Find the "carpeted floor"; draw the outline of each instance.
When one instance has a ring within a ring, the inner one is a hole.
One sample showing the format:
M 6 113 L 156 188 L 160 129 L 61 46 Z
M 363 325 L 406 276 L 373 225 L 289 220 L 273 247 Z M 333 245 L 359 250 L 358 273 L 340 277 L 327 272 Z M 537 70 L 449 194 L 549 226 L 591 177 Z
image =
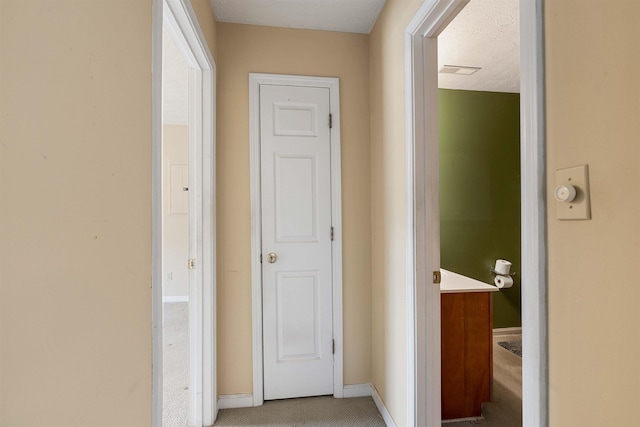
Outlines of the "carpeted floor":
M 257 427 L 268 426 L 295 427 L 299 426 L 312 427 L 384 427 L 385 423 L 378 411 L 372 398 L 368 397 L 340 399 L 336 399 L 330 396 L 317 397 L 271 401 L 265 402 L 261 407 L 220 410 L 215 426 L 236 427 Z
M 291 427 L 297 426 L 320 427 L 384 427 L 385 424 L 371 397 L 340 399 L 335 399 L 329 396 L 309 398 L 283 400 L 266 402 L 262 407 L 220 410 L 215 426 L 234 427 L 263 427 L 268 426 Z M 163 427 L 185 427 L 187 423 L 188 385 L 188 318 L 187 303 L 164 303 L 164 355 L 163 366 L 164 384 Z M 522 359 L 499 345 L 498 342 L 513 341 L 514 337 L 494 337 L 494 368 L 493 401 L 483 406 L 483 419 L 479 420 L 450 423 L 442 423 L 446 427 L 472 427 L 478 425 L 489 427 L 522 427 Z
M 189 361 L 188 345 L 188 303 L 172 303 L 163 303 L 163 427 L 187 427 L 188 405 Z
M 221 410 L 215 425 L 228 427 L 309 426 L 345 427 L 350 426 L 386 426 L 371 398 L 343 399 L 335 399 L 331 397 L 318 397 L 316 398 L 295 399 L 267 402 L 261 407 Z M 518 337 L 496 337 L 493 344 L 494 350 L 494 368 L 493 401 L 483 406 L 483 419 L 468 421 L 442 423 L 446 427 L 471 427 L 479 425 L 487 427 L 522 427 L 522 359 L 499 345 L 498 342 L 518 340 Z

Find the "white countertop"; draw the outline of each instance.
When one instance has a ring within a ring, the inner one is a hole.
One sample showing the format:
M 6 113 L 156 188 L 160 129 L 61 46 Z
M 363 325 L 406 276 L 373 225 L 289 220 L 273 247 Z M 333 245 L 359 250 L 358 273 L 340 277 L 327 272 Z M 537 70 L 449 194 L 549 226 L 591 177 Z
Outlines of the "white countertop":
M 440 269 L 441 273 L 441 281 L 440 285 L 441 293 L 456 293 L 479 292 L 494 292 L 500 290 L 495 286 L 443 269 Z

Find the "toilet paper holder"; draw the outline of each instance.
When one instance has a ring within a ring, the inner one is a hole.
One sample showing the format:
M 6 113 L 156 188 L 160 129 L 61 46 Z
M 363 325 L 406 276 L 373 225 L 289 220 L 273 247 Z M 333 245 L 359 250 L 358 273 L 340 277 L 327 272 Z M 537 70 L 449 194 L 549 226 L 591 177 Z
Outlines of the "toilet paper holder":
M 497 276 L 505 276 L 513 277 L 516 273 L 510 272 L 512 266 L 511 262 L 505 259 L 497 259 L 495 262 L 495 266 L 490 266 L 490 271 Z
M 489 271 L 494 274 L 496 275 L 507 276 L 507 275 L 512 277 L 516 275 L 516 273 L 514 272 L 510 272 L 507 274 L 502 273 L 498 272 L 493 268 L 495 267 L 490 267 Z

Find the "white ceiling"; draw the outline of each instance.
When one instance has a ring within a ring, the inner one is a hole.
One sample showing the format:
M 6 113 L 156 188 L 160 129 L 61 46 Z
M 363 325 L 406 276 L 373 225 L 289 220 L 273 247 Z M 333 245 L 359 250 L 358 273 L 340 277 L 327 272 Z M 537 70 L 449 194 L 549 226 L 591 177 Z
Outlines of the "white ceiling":
M 294 28 L 322 30 L 358 33 L 368 34 L 372 28 L 386 0 L 211 0 L 217 20 L 223 22 Z
M 445 65 L 479 67 L 482 69 L 472 75 L 439 74 L 439 87 L 451 89 L 519 93 L 520 89 L 520 47 L 519 24 L 519 0 L 472 0 L 438 37 L 439 69 Z

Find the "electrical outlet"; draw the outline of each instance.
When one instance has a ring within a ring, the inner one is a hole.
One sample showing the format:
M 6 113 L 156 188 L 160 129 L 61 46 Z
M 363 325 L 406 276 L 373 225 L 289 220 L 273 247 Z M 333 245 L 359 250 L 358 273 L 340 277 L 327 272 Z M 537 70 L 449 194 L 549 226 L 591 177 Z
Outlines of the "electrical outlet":
M 166 275 L 167 280 L 173 280 L 173 274 L 172 272 L 168 272 Z

